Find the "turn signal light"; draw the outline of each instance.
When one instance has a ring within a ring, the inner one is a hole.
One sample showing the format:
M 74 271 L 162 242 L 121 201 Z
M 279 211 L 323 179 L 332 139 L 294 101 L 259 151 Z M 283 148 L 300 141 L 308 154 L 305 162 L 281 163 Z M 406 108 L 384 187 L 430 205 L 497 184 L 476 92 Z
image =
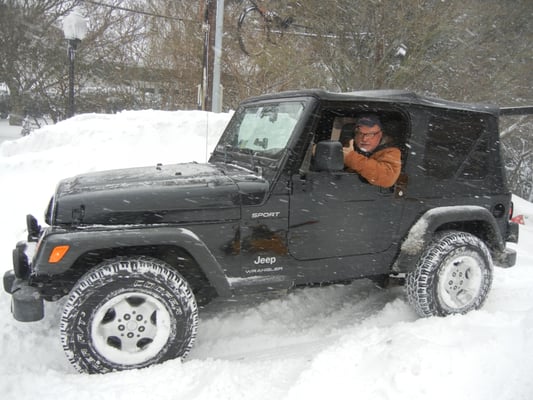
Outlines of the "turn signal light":
M 69 249 L 71 247 L 67 245 L 62 245 L 60 246 L 56 246 L 51 252 L 49 258 L 49 263 L 56 263 L 62 260 L 62 259 Z

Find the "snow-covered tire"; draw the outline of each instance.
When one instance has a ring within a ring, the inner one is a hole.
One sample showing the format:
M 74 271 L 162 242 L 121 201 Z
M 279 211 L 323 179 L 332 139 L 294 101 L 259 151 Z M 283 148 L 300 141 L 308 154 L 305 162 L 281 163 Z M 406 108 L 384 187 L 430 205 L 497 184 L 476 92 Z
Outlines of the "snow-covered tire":
M 76 284 L 71 291 L 61 317 L 60 330 L 61 341 L 67 357 L 79 372 L 100 373 L 144 367 L 178 357 L 184 358 L 192 347 L 196 334 L 198 322 L 198 309 L 192 290 L 182 276 L 167 264 L 159 260 L 143 257 L 110 260 L 102 263 L 84 275 Z
M 406 286 L 408 301 L 421 317 L 436 316 L 443 316 L 459 313 L 463 314 L 481 307 L 486 299 L 492 283 L 493 271 L 492 259 L 485 243 L 472 234 L 454 231 L 447 231 L 437 235 L 424 251 L 415 269 L 407 275 Z

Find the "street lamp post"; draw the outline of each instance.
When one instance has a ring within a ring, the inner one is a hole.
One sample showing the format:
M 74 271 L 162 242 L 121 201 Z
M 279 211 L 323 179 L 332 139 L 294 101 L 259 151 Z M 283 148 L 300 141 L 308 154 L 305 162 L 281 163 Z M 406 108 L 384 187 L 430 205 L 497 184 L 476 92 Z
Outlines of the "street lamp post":
M 79 43 L 85 38 L 87 31 L 87 23 L 77 10 L 74 10 L 63 19 L 63 30 L 65 38 L 68 42 L 67 52 L 69 61 L 69 85 L 68 98 L 67 117 L 69 118 L 73 116 L 75 111 L 74 98 L 74 66 L 75 52 Z

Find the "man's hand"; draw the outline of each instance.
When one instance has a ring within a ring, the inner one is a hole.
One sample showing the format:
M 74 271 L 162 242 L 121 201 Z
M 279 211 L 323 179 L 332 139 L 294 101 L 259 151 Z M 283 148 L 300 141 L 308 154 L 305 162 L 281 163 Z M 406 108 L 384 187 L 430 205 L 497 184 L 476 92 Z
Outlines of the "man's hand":
M 350 139 L 349 143 L 347 147 L 343 147 L 343 151 L 344 155 L 345 156 L 354 151 L 354 139 Z

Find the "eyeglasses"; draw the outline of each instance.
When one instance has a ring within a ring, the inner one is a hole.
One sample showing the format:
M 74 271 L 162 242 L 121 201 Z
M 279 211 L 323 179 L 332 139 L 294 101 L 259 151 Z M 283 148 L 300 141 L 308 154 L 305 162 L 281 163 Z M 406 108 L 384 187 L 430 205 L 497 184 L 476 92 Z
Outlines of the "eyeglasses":
M 360 137 L 364 139 L 368 138 L 372 139 L 373 138 L 380 133 L 381 133 L 381 130 L 380 130 L 373 132 L 363 133 L 359 131 L 356 131 L 356 136 Z

